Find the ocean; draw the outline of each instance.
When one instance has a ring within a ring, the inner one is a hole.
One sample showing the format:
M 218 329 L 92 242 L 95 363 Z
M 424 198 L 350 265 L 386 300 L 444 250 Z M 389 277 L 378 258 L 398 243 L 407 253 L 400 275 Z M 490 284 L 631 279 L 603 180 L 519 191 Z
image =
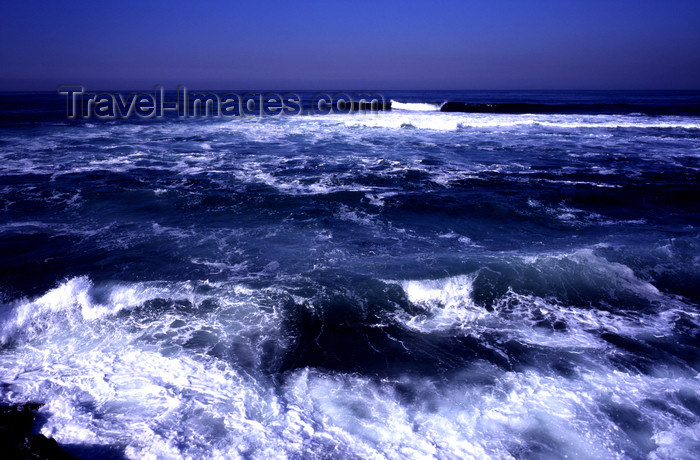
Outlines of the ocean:
M 246 118 L 66 119 L 66 101 L 56 93 L 2 93 L 0 100 L 0 398 L 4 406 L 39 403 L 37 430 L 79 458 L 592 458 L 698 458 L 700 436 L 700 92 L 429 92 L 385 91 L 390 111 Z

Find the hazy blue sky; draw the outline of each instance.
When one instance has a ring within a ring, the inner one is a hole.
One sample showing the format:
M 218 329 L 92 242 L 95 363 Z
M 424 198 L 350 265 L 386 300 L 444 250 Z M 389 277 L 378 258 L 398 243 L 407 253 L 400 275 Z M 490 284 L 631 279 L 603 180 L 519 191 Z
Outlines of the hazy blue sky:
M 84 84 L 90 89 L 123 89 L 148 88 L 160 83 L 170 90 L 180 83 L 192 88 L 229 89 L 660 89 L 700 89 L 700 0 L 579 0 L 371 1 L 178 1 L 3 1 L 0 11 L 0 89 L 53 89 L 60 84 Z

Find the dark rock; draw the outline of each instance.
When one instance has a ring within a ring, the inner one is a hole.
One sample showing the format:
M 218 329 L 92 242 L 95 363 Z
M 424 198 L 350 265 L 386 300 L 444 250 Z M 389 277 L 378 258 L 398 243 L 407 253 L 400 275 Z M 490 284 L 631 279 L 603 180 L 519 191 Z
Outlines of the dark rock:
M 50 460 L 57 459 L 64 460 L 77 458 L 72 456 L 59 447 L 56 441 L 41 434 L 36 433 L 34 429 L 38 418 L 37 411 L 42 405 L 33 403 L 18 405 L 0 405 L 0 444 L 3 454 L 3 458 L 10 459 L 45 459 Z

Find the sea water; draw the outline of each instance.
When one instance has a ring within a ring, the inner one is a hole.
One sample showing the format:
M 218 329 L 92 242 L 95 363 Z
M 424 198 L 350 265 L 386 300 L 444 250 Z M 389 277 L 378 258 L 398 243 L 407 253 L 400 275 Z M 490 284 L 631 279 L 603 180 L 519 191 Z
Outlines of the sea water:
M 44 420 L 39 429 L 75 455 L 144 458 L 692 458 L 700 452 L 700 110 L 700 93 L 522 92 L 386 92 L 392 109 L 376 113 L 146 120 L 66 120 L 63 101 L 55 94 L 3 94 L 0 140 L 0 397 L 5 404 L 39 402 Z M 448 101 L 457 112 L 441 112 Z

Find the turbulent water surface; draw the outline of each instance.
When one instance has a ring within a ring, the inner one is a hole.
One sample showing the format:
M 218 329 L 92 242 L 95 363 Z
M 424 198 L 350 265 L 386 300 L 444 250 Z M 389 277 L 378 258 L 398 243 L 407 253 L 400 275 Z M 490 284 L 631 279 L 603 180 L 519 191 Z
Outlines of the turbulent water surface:
M 700 450 L 700 215 L 700 95 L 693 93 L 392 93 L 392 110 L 383 113 L 222 119 L 74 121 L 41 108 L 58 95 L 3 95 L 0 148 L 0 398 L 5 404 L 41 403 L 42 430 L 75 455 L 124 455 L 130 458 L 228 457 L 259 458 L 693 458 Z M 455 113 L 438 111 L 443 101 L 463 103 Z

